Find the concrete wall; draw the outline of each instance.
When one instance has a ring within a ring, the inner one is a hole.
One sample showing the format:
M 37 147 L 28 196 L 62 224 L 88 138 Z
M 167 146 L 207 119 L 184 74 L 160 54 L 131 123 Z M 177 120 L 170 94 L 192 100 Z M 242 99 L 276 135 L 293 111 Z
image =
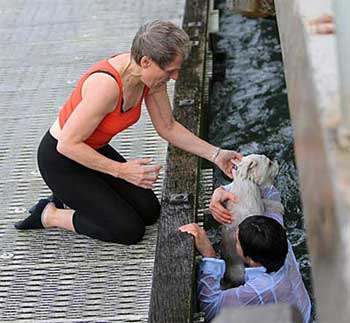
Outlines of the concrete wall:
M 294 132 L 295 147 L 308 239 L 308 245 L 311 257 L 316 310 L 319 322 L 348 322 L 350 314 L 350 255 L 349 248 L 350 228 L 349 216 L 350 204 L 350 153 L 339 149 L 336 139 L 336 131 L 341 117 L 339 105 L 338 80 L 336 54 L 336 35 L 321 35 L 311 34 L 307 24 L 308 19 L 316 17 L 324 13 L 333 13 L 331 0 L 275 0 L 279 30 L 281 39 L 290 110 Z

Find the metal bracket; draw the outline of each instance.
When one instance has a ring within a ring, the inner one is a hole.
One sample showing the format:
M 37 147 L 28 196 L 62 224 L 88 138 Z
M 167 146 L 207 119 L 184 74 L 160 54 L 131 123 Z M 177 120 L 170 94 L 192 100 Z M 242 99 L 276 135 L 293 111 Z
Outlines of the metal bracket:
M 192 106 L 194 103 L 194 99 L 183 99 L 178 101 L 178 106 L 181 107 L 188 106 Z
M 195 21 L 187 23 L 187 27 L 194 27 L 198 28 L 202 26 L 202 22 L 201 21 L 193 22 Z
M 171 194 L 170 197 L 169 203 L 172 205 L 178 205 L 185 204 L 189 204 L 190 200 L 190 194 L 188 193 L 180 193 L 178 194 Z

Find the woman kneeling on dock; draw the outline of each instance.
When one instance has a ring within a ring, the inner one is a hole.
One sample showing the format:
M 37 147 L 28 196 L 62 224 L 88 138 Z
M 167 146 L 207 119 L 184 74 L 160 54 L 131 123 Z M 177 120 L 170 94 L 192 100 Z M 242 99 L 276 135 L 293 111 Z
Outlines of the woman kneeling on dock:
M 172 79 L 177 81 L 182 63 L 187 58 L 190 47 L 189 37 L 184 31 L 170 22 L 154 21 L 141 27 L 134 38 L 130 52 L 115 55 L 96 64 L 81 78 L 68 100 L 59 112 L 59 116 L 41 141 L 38 151 L 38 163 L 41 174 L 46 183 L 53 193 L 50 197 L 41 200 L 30 210 L 31 215 L 24 220 L 14 224 L 18 230 L 58 227 L 104 241 L 126 244 L 134 244 L 141 240 L 145 231 L 145 226 L 155 223 L 159 216 L 160 206 L 152 188 L 159 175 L 160 165 L 151 166 L 151 157 L 128 161 L 108 144 L 113 136 L 135 123 L 140 118 L 141 104 L 144 99 L 153 124 L 160 136 L 175 146 L 213 162 L 230 176 L 233 160 L 242 158 L 238 153 L 214 147 L 193 134 L 174 119 L 165 84 Z

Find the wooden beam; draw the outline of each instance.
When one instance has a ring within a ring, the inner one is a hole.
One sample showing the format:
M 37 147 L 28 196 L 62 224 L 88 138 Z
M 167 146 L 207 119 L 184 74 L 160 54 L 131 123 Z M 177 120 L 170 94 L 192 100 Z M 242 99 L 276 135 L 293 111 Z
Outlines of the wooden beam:
M 192 322 L 194 295 L 194 249 L 193 240 L 189 235 L 178 232 L 179 226 L 196 221 L 196 213 L 198 178 L 198 158 L 181 150 L 169 145 L 167 156 L 167 166 L 161 203 L 162 207 L 159 225 L 158 237 L 155 260 L 149 317 L 149 323 L 183 323 Z M 204 70 L 206 46 L 206 34 L 208 10 L 207 0 L 187 0 L 183 25 L 184 30 L 188 33 L 192 41 L 192 48 L 190 56 L 181 69 L 180 77 L 175 86 L 174 109 L 174 117 L 188 129 L 198 135 L 200 131 L 200 124 L 202 109 L 202 99 L 204 79 Z
M 303 321 L 302 317 L 299 311 L 294 307 L 289 304 L 277 303 L 279 304 L 270 304 L 255 306 L 250 306 L 231 308 L 228 307 L 223 309 L 223 311 L 214 319 L 212 323 L 244 323 L 248 322 L 271 323 L 302 323 Z
M 335 36 L 316 35 L 311 33 L 306 22 L 311 19 L 330 11 L 332 0 L 323 1 L 313 0 L 306 1 L 296 0 L 285 1 L 277 0 L 275 2 L 285 70 L 289 104 L 294 134 L 296 159 L 298 168 L 307 233 L 308 246 L 312 263 L 313 288 L 316 305 L 317 322 L 349 322 L 350 312 L 349 300 L 350 294 L 349 263 L 349 254 L 348 250 L 350 233 L 349 211 L 350 207 L 350 174 L 349 170 L 350 154 L 339 149 L 336 140 L 336 118 L 338 111 L 338 92 L 337 81 Z

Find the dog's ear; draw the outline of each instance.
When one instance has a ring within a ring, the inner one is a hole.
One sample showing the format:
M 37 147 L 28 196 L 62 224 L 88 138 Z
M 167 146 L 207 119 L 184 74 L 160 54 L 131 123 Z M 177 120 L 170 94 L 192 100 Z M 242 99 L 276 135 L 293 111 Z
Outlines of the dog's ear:
M 272 185 L 277 175 L 279 170 L 279 166 L 277 161 L 275 160 L 273 161 L 269 161 L 269 168 L 264 177 L 263 180 L 264 183 L 259 183 L 261 184 L 268 185 Z
M 236 176 L 237 176 L 244 179 L 249 179 L 252 172 L 254 168 L 257 164 L 256 161 L 252 160 L 250 161 L 245 163 L 241 163 L 238 168 L 237 171 Z

